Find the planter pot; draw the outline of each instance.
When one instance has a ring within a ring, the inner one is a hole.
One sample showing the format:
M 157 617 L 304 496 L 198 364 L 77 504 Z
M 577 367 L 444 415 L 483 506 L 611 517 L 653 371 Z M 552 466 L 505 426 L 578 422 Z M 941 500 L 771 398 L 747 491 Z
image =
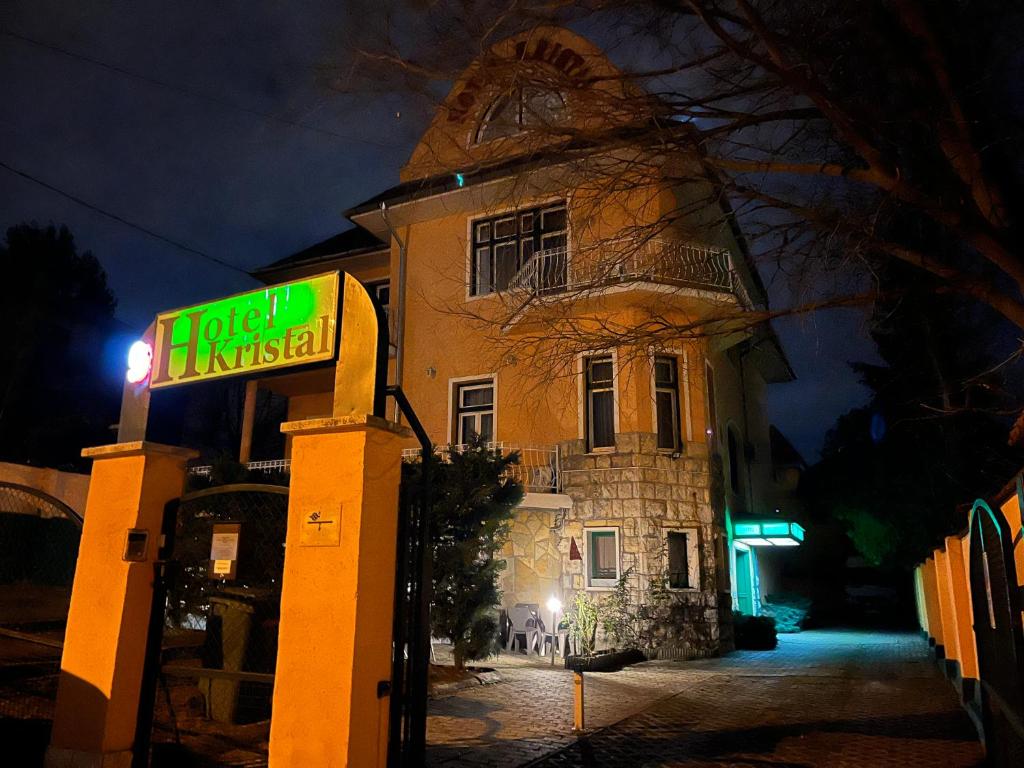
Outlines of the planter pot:
M 618 671 L 626 666 L 648 660 L 646 656 L 639 648 L 620 651 L 600 651 L 588 656 L 576 655 L 571 655 L 565 658 L 565 668 L 578 672 L 611 672 Z

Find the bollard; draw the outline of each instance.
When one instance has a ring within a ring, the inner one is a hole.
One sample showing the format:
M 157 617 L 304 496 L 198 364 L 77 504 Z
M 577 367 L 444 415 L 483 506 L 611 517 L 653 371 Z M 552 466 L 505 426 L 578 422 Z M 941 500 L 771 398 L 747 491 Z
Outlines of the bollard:
M 582 671 L 573 670 L 574 709 L 573 731 L 580 734 L 585 730 L 584 709 L 584 680 Z

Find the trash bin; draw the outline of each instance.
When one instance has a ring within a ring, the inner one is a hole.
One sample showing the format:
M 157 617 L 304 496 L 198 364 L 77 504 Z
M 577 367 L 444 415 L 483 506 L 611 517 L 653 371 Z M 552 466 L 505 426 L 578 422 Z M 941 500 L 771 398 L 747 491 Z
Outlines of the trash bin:
M 211 616 L 219 619 L 221 667 L 225 672 L 237 672 L 243 670 L 248 649 L 255 609 L 251 602 L 242 597 L 220 595 L 210 598 Z M 200 678 L 200 687 L 206 698 L 206 715 L 217 722 L 235 723 L 241 681 L 227 676 L 222 676 Z

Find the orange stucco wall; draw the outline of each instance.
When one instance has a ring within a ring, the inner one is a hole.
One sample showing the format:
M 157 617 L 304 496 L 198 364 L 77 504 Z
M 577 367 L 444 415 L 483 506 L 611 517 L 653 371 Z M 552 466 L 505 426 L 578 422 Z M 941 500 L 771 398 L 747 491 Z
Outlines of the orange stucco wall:
M 394 589 L 401 437 L 386 425 L 361 424 L 329 419 L 285 424 L 281 429 L 293 436 L 292 468 L 277 661 L 270 740 L 270 767 L 277 768 L 384 766 L 388 726 L 388 696 L 378 696 L 378 683 L 390 680 L 392 615 Z M 324 521 L 332 516 L 341 531 L 333 541 L 307 539 L 309 516 L 316 511 Z
M 969 537 L 950 536 L 946 540 L 946 588 L 949 594 L 954 618 L 957 641 L 957 659 L 960 663 L 961 675 L 965 678 L 978 678 L 978 671 L 976 644 L 973 628 L 973 612 L 970 593 L 968 560 L 965 553 L 969 552 Z
M 1014 557 L 1019 585 L 1024 585 L 1024 537 L 1020 536 L 1022 528 L 1022 514 L 1016 493 L 1014 493 L 1002 504 L 1000 508 L 1009 525 L 1009 537 L 1015 542 L 1014 551 Z
M 922 567 L 922 580 L 929 635 L 934 641 L 936 645 L 945 645 L 944 636 L 944 629 L 941 616 L 938 596 L 935 558 L 931 557 L 926 560 Z
M 185 476 L 185 463 L 194 452 L 142 443 L 103 447 L 95 458 L 69 612 L 50 752 L 96 756 L 128 752 L 134 739 L 146 633 L 152 599 L 153 561 L 156 557 L 165 503 L 181 494 Z M 126 562 L 123 558 L 127 532 L 131 528 L 149 531 L 145 561 Z M 81 756 L 79 764 L 96 764 Z

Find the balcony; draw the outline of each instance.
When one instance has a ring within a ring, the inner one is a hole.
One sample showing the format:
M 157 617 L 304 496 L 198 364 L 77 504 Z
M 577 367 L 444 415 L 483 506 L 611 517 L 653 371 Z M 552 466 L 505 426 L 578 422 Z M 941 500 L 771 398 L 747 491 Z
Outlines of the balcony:
M 560 493 L 558 465 L 558 450 L 556 446 L 518 446 L 503 442 L 490 442 L 485 446 L 491 450 L 500 451 L 503 456 L 518 451 L 519 462 L 509 467 L 504 476 L 522 484 L 526 492 L 535 493 Z M 450 444 L 435 446 L 435 453 L 445 462 L 452 453 L 462 453 L 468 446 Z M 414 461 L 420 458 L 421 450 L 416 448 L 403 449 L 403 460 Z
M 575 291 L 585 291 L 612 285 L 635 282 L 660 283 L 699 290 L 730 293 L 736 289 L 730 253 L 727 249 L 660 239 L 650 239 L 639 243 L 625 240 L 618 240 L 575 251 L 571 259 L 566 248 L 561 247 L 538 252 L 512 278 L 508 287 L 509 292 L 525 292 L 535 296 Z

